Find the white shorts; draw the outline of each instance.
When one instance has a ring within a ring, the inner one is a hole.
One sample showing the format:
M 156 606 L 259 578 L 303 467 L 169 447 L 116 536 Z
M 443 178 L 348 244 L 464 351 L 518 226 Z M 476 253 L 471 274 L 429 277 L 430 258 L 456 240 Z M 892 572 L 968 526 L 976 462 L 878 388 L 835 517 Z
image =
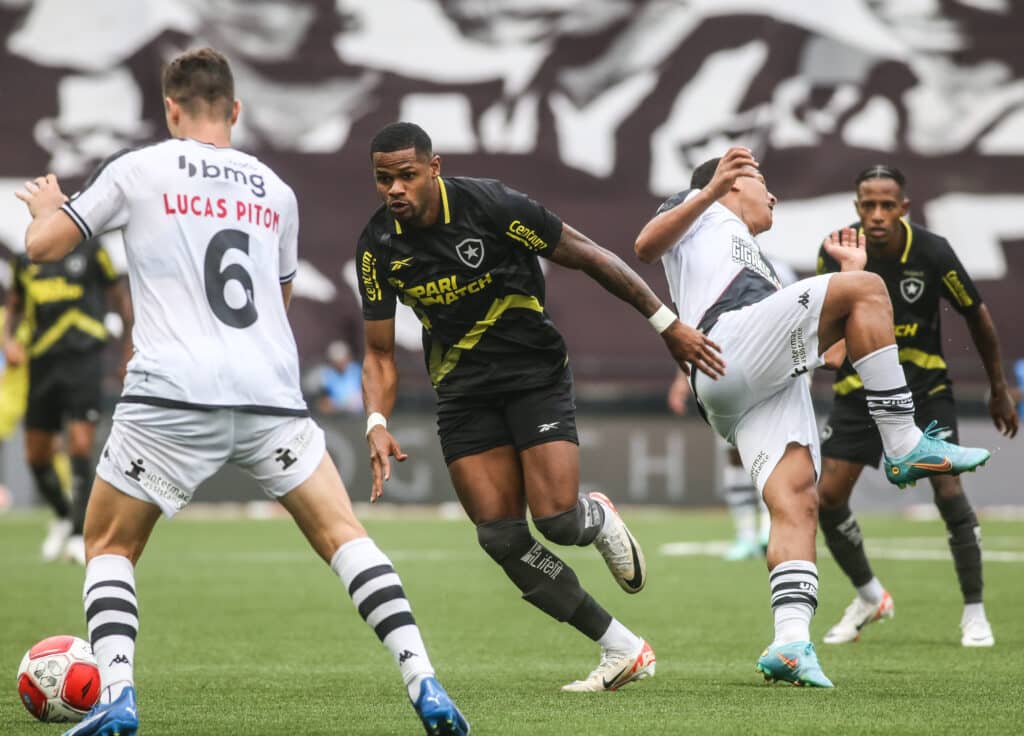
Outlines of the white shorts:
M 121 403 L 115 410 L 112 429 L 102 452 L 97 469 L 97 475 L 128 496 L 157 505 L 167 517 L 171 517 L 191 501 L 197 487 L 227 463 L 234 464 L 252 476 L 270 498 L 280 498 L 309 478 L 324 457 L 325 443 L 323 430 L 310 417 L 288 417 L 250 414 L 231 410 L 200 411 Z
M 810 395 L 808 374 L 823 363 L 818 342 L 818 325 L 831 273 L 799 281 L 752 305 L 722 315 L 708 335 L 721 347 L 726 366 L 726 374 L 716 382 L 699 372 L 693 379 L 695 392 L 707 414 L 709 422 L 717 433 L 737 448 L 754 485 L 761 491 L 790 442 L 807 446 L 811 453 L 816 475 L 821 471 L 816 420 Z

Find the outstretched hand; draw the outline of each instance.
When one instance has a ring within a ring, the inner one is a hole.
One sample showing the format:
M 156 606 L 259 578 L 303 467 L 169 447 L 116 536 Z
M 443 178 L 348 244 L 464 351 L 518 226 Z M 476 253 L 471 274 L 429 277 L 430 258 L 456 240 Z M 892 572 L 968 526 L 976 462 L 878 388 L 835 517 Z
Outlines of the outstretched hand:
M 409 456 L 402 451 L 397 441 L 384 426 L 379 425 L 372 428 L 367 436 L 370 453 L 372 476 L 372 486 L 370 502 L 375 503 L 383 494 L 383 483 L 391 478 L 390 457 L 394 457 L 397 461 L 402 462 Z
M 686 375 L 690 375 L 690 364 L 714 380 L 724 375 L 726 366 L 720 355 L 720 347 L 701 332 L 677 320 L 661 334 L 680 368 Z
M 866 240 L 864 234 L 852 228 L 844 228 L 844 229 L 832 232 L 825 240 L 823 246 L 826 252 L 839 264 L 842 271 L 850 271 L 863 270 L 867 261 Z
M 759 172 L 758 163 L 749 148 L 736 146 L 729 149 L 721 158 L 712 177 L 705 190 L 716 200 L 726 195 L 740 176 L 757 176 Z

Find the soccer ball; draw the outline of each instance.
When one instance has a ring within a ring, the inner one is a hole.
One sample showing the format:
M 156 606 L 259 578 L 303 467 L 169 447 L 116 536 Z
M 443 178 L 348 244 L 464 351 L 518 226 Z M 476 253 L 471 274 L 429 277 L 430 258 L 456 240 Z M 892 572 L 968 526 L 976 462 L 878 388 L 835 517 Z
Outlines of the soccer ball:
M 100 692 L 100 677 L 91 646 L 85 640 L 69 635 L 48 637 L 35 645 L 23 656 L 18 673 L 18 690 L 21 701 L 34 717 L 45 722 L 78 722 L 85 716 L 98 699 Z

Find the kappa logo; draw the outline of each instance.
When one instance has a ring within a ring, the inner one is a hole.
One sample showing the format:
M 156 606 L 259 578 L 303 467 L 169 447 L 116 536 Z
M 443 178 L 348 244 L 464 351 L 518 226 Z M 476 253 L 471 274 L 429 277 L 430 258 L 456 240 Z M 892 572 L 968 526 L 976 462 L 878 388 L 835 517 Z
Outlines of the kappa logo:
M 557 428 L 560 422 L 553 422 L 551 423 L 543 423 L 537 426 L 540 433 L 544 433 Z
M 403 664 L 410 659 L 417 656 L 416 653 L 410 651 L 406 649 L 399 653 L 398 660 L 399 664 Z
M 456 253 L 462 262 L 471 268 L 477 268 L 482 264 L 484 256 L 484 249 L 482 240 L 478 238 L 466 238 L 455 246 Z
M 804 310 L 809 309 L 810 296 L 809 289 L 801 294 L 798 298 L 798 303 L 806 309 Z
M 130 660 L 126 655 L 122 654 L 118 654 L 110 661 L 110 666 L 117 664 L 130 664 Z
M 913 303 L 917 301 L 923 293 L 925 287 L 925 283 L 922 279 L 915 277 L 908 277 L 901 280 L 899 285 L 901 295 L 906 303 Z
M 131 468 L 124 471 L 125 475 L 135 481 L 140 481 L 142 476 L 145 472 L 144 460 L 140 458 L 139 459 L 131 461 Z

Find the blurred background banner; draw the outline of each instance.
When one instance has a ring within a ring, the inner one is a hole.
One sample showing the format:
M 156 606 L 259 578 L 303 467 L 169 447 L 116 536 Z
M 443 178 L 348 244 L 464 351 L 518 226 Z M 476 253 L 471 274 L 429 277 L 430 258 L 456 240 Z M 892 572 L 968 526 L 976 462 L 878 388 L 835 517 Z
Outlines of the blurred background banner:
M 948 237 L 991 306 L 1008 359 L 1021 354 L 1024 324 L 1015 318 L 1024 261 L 1024 76 L 1024 4 L 1007 0 L 837 0 L 816 4 L 787 0 L 130 0 L 0 0 L 0 245 L 10 252 L 20 251 L 27 217 L 12 193 L 27 177 L 53 170 L 72 192 L 101 160 L 118 150 L 164 137 L 158 72 L 163 61 L 184 48 L 211 44 L 230 56 L 243 109 L 235 144 L 263 159 L 296 189 L 301 212 L 300 267 L 291 314 L 303 359 L 320 359 L 330 340 L 344 339 L 357 348 L 363 343 L 352 259 L 359 233 L 376 206 L 367 143 L 380 126 L 400 118 L 419 122 L 432 135 L 445 174 L 497 177 L 530 194 L 597 241 L 625 257 L 667 298 L 660 267 L 640 265 L 631 255 L 634 236 L 664 198 L 686 186 L 692 167 L 736 142 L 754 147 L 773 192 L 780 198 L 775 227 L 761 239 L 768 254 L 808 273 L 824 233 L 853 220 L 852 181 L 861 168 L 882 161 L 908 173 L 913 219 Z M 577 273 L 550 270 L 547 309 L 566 336 L 581 388 L 606 380 L 639 388 L 663 387 L 674 370 L 660 342 L 633 312 Z M 985 378 L 960 319 L 947 322 L 953 376 L 969 385 Z M 425 387 L 416 321 L 405 312 L 399 328 L 404 386 Z

